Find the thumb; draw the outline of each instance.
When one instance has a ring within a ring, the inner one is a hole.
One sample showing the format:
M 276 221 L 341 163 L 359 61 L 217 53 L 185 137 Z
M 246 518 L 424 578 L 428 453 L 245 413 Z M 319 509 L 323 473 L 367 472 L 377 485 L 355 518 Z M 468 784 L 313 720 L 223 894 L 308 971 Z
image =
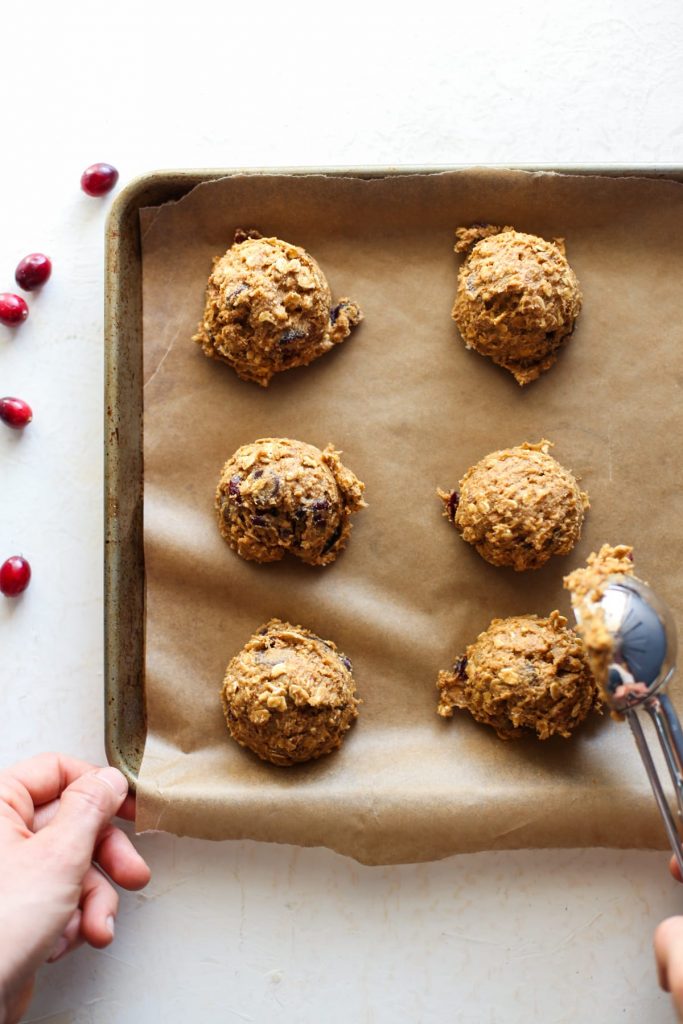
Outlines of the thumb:
M 72 870 L 79 882 L 91 864 L 94 848 L 98 835 L 120 808 L 128 792 L 128 784 L 123 774 L 115 768 L 105 767 L 82 775 L 68 786 L 61 794 L 57 811 L 51 821 L 37 834 L 36 839 L 42 840 L 51 851 L 57 853 L 63 865 Z

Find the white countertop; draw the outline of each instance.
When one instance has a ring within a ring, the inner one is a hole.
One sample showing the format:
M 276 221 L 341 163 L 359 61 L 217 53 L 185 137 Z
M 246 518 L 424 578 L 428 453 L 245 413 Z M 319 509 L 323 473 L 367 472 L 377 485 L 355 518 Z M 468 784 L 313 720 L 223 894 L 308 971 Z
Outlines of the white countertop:
M 14 265 L 28 252 L 45 251 L 54 261 L 53 277 L 42 293 L 30 295 L 30 319 L 15 332 L 0 326 L 0 393 L 23 396 L 34 408 L 34 422 L 22 437 L 0 429 L 0 559 L 23 551 L 33 566 L 33 582 L 21 601 L 0 600 L 3 707 L 0 764 L 52 747 L 97 760 L 103 759 L 102 580 L 102 336 L 103 226 L 110 199 L 91 200 L 79 190 L 80 172 L 95 160 L 115 163 L 124 182 L 150 169 L 182 167 L 490 163 L 683 165 L 683 132 L 679 103 L 683 81 L 683 9 L 676 0 L 449 4 L 446 14 L 431 0 L 402 12 L 401 5 L 261 3 L 240 8 L 211 1 L 194 9 L 153 0 L 109 6 L 35 0 L 5 12 L 0 79 L 4 98 L 0 217 L 0 290 L 13 290 Z M 209 844 L 153 834 L 138 841 L 154 872 L 146 892 L 122 897 L 116 942 L 105 952 L 82 951 L 43 972 L 27 1020 L 77 1024 L 215 1021 L 356 1024 L 623 1022 L 673 1021 L 667 997 L 658 992 L 651 951 L 651 934 L 660 918 L 683 910 L 683 889 L 670 881 L 664 853 L 592 851 L 488 853 L 417 866 L 366 868 L 328 852 L 244 843 Z

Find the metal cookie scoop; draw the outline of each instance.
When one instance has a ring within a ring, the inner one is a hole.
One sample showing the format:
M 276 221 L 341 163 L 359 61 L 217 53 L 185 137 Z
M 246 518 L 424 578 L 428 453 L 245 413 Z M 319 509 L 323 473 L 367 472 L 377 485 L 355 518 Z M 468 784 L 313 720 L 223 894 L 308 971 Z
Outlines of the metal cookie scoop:
M 683 847 L 677 822 L 668 803 L 647 742 L 638 713 L 642 708 L 651 716 L 675 788 L 679 817 L 683 818 L 683 731 L 677 714 L 665 690 L 674 673 L 677 649 L 676 629 L 670 610 L 651 588 L 635 577 L 618 575 L 610 578 L 599 604 L 603 611 L 606 628 L 614 641 L 604 697 L 610 708 L 624 715 L 630 726 L 652 787 L 671 846 L 683 877 Z M 580 625 L 580 614 L 574 611 Z

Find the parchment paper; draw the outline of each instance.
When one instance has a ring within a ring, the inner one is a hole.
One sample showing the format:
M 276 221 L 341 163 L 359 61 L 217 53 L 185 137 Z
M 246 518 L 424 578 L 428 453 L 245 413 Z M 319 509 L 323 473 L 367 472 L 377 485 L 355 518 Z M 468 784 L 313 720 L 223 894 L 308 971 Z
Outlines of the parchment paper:
M 371 864 L 426 860 L 479 849 L 568 846 L 664 847 L 667 843 L 628 727 L 597 716 L 570 740 L 503 742 L 463 712 L 449 722 L 436 717 L 436 677 L 495 616 L 570 609 L 560 578 L 604 541 L 635 544 L 637 569 L 679 613 L 683 610 L 682 344 L 683 186 L 665 181 L 468 170 L 461 172 L 368 180 L 314 176 L 238 176 L 200 186 L 179 202 L 143 212 L 145 493 L 145 551 L 147 582 L 147 742 L 139 781 L 137 827 L 214 839 L 241 838 L 326 846 Z M 335 296 L 351 296 L 367 317 L 349 340 L 313 365 L 280 375 L 267 391 L 238 379 L 229 367 L 206 359 L 190 338 L 200 317 L 212 257 L 229 247 L 235 227 L 256 228 L 304 246 L 320 261 Z M 450 317 L 459 260 L 453 252 L 455 226 L 489 220 L 548 237 L 563 236 L 585 298 L 576 333 L 550 373 L 522 390 L 504 370 L 465 348 Z M 335 641 L 352 660 L 363 705 L 359 721 L 337 754 L 292 770 L 268 766 L 229 740 L 218 696 L 226 664 L 258 626 L 272 616 L 287 618 Z M 291 560 L 265 566 L 242 561 L 221 539 L 214 519 L 213 495 L 222 464 L 239 445 L 264 436 L 285 436 L 344 449 L 344 462 L 366 482 L 369 507 L 357 516 L 349 547 L 330 568 L 315 569 Z M 455 486 L 466 468 L 490 451 L 545 436 L 556 443 L 555 456 L 579 476 L 592 505 L 579 547 L 535 573 L 520 574 L 487 565 L 442 516 L 435 488 Z

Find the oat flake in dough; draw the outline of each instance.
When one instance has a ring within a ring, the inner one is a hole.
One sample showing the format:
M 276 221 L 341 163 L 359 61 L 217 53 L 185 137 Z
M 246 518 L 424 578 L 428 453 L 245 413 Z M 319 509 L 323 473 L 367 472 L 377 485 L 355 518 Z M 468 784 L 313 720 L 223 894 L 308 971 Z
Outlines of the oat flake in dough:
M 308 364 L 346 339 L 352 330 L 363 318 L 361 311 L 349 298 L 343 298 L 333 303 L 328 283 L 318 264 L 304 249 L 274 237 L 264 238 L 256 232 L 237 231 L 234 243 L 223 256 L 216 258 L 208 281 L 204 314 L 194 338 L 207 356 L 227 362 L 241 379 L 267 387 L 275 373 Z

